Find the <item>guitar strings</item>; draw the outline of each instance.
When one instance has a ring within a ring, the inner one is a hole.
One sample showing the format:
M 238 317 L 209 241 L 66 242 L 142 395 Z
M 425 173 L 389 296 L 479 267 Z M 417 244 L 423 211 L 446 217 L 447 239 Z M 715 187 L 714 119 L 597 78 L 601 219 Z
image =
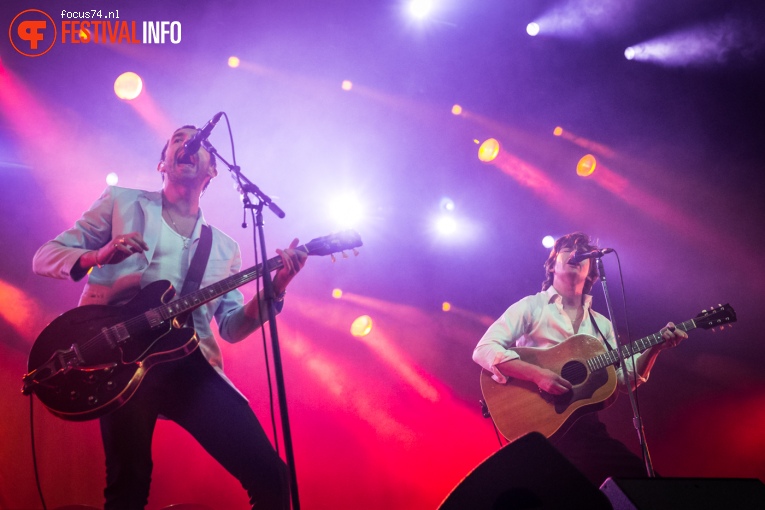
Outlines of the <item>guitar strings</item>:
M 146 314 L 153 310 L 158 310 L 164 322 L 165 321 L 188 310 L 184 310 L 172 315 L 168 315 L 167 310 L 180 303 L 186 303 L 185 308 L 189 308 L 188 301 L 196 295 L 203 294 L 209 290 L 214 290 L 214 296 L 208 299 L 212 299 L 249 282 L 259 277 L 262 273 L 262 263 L 242 272 L 241 272 L 182 298 L 147 311 L 140 315 L 123 322 L 110 326 L 107 330 L 111 330 L 120 324 L 123 324 L 126 330 L 130 331 L 141 323 L 146 320 Z M 83 355 L 91 352 L 101 344 L 106 341 L 107 333 L 103 330 L 91 338 L 80 345 L 80 351 Z M 269 263 L 268 270 L 276 270 L 283 266 L 281 259 L 275 256 L 273 264 Z M 224 285 L 228 281 L 232 286 L 227 290 L 224 290 L 231 285 Z M 204 300 L 197 300 L 195 297 L 193 304 Z M 119 344 L 120 339 L 117 335 L 117 341 Z

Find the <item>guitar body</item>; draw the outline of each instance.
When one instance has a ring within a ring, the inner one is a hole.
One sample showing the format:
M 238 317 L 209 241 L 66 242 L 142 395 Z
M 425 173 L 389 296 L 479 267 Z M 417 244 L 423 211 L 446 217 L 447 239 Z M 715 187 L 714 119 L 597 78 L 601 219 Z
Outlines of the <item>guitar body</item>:
M 173 301 L 175 291 L 170 282 L 162 280 L 150 284 L 144 288 L 127 304 L 119 306 L 91 305 L 79 307 L 63 314 L 49 324 L 38 337 L 31 350 L 28 362 L 28 373 L 23 376 L 23 394 L 35 393 L 43 404 L 56 416 L 75 422 L 97 418 L 119 408 L 133 396 L 149 370 L 157 364 L 180 359 L 197 350 L 198 339 L 194 330 L 180 326 L 194 309 L 261 276 L 264 271 L 272 272 L 284 266 L 281 257 L 277 256 L 202 289 L 195 290 Z M 356 248 L 362 246 L 361 238 L 355 231 L 348 230 L 339 233 L 314 239 L 305 245 L 295 247 L 308 255 L 327 255 Z
M 613 365 L 592 372 L 588 367 L 588 360 L 606 353 L 606 347 L 597 338 L 582 334 L 570 337 L 562 343 L 548 349 L 524 347 L 513 348 L 519 355 L 521 360 L 553 371 L 572 383 L 573 390 L 563 395 L 555 396 L 540 392 L 534 382 L 508 378 L 507 384 L 500 384 L 493 380 L 490 372 L 482 370 L 480 379 L 482 392 L 491 416 L 502 435 L 511 441 L 535 430 L 550 438 L 560 437 L 583 414 L 605 408 L 616 399 L 617 378 Z
M 168 281 L 157 281 L 144 288 L 127 304 L 119 306 L 87 305 L 70 310 L 53 320 L 39 335 L 30 352 L 28 363 L 29 374 L 25 378 L 25 392 L 33 391 L 39 399 L 54 415 L 68 420 L 79 421 L 97 418 L 120 407 L 134 394 L 152 366 L 187 356 L 199 346 L 194 329 L 174 327 L 170 319 L 152 324 L 145 318 L 145 312 L 170 301 L 176 292 Z

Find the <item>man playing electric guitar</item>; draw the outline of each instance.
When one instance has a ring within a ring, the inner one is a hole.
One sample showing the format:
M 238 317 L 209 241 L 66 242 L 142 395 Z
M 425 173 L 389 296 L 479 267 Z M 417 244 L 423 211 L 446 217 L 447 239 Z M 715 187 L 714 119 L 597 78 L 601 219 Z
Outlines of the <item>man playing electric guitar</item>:
M 242 293 L 233 289 L 193 310 L 193 324 L 201 347 L 186 357 L 152 367 L 132 398 L 117 409 L 99 419 L 106 458 L 105 510 L 142 508 L 147 504 L 152 467 L 151 444 L 155 422 L 160 415 L 173 420 L 190 432 L 210 454 L 241 482 L 256 508 L 284 509 L 289 507 L 287 471 L 245 399 L 223 375 L 221 353 L 209 325 L 214 316 L 222 339 L 233 342 L 244 339 L 262 323 L 266 315 L 265 300 L 256 298 L 244 304 Z M 241 259 L 238 243 L 218 230 L 207 227 L 198 203 L 205 188 L 217 174 L 215 159 L 204 147 L 187 155 L 183 144 L 199 131 L 191 125 L 176 130 L 163 150 L 157 169 L 162 175 L 163 187 L 157 193 L 110 186 L 74 226 L 38 249 L 33 262 L 34 272 L 45 276 L 78 280 L 90 273 L 79 305 L 124 305 L 143 288 L 160 280 L 168 280 L 179 294 L 191 267 L 203 267 L 201 286 L 208 286 L 240 271 Z M 305 262 L 306 254 L 298 250 L 296 238 L 287 250 L 278 250 L 283 265 L 274 276 L 273 287 L 280 310 L 286 287 Z M 108 337 L 104 348 L 115 351 L 130 331 L 130 325 Z M 211 246 L 204 265 L 195 264 L 193 256 L 201 245 Z M 155 342 L 158 349 L 178 331 L 168 332 Z
M 473 360 L 492 374 L 492 380 L 505 385 L 509 379 L 525 381 L 538 387 L 541 397 L 553 399 L 572 392 L 572 383 L 556 372 L 521 359 L 513 347 L 533 347 L 547 349 L 557 346 L 573 335 L 586 334 L 608 343 L 612 349 L 616 347 L 612 325 L 608 319 L 591 309 L 591 288 L 599 278 L 596 264 L 589 258 L 577 263 L 570 260 L 573 253 L 597 249 L 586 234 L 578 232 L 564 236 L 557 240 L 544 266 L 546 275 L 541 292 L 524 298 L 509 307 L 499 319 L 488 329 L 474 350 Z M 563 435 L 554 437 L 554 445 L 598 487 L 607 477 L 646 477 L 644 462 L 635 455 L 623 444 L 608 435 L 605 425 L 599 421 L 596 413 L 589 413 L 573 423 Z M 646 381 L 657 356 L 662 349 L 675 346 L 688 336 L 670 322 L 662 331 L 664 341 L 635 356 L 638 385 Z M 617 374 L 619 385 L 625 385 L 624 369 L 619 368 Z M 633 361 L 627 357 L 627 369 L 632 375 Z

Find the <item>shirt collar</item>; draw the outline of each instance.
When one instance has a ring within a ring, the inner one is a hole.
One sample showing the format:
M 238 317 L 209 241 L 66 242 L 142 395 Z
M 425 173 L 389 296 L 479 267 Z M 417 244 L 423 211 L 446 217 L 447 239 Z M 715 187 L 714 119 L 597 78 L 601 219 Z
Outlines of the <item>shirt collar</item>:
M 547 294 L 548 298 L 548 304 L 555 302 L 562 303 L 562 297 L 552 285 L 543 292 Z M 585 310 L 587 310 L 591 307 L 592 297 L 590 294 L 583 294 L 583 302 Z

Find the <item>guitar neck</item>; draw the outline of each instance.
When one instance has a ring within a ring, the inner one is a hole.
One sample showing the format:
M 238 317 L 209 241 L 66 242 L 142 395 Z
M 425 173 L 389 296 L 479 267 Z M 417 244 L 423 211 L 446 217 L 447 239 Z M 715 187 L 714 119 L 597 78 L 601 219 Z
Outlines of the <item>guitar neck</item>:
M 627 358 L 635 354 L 641 353 L 653 346 L 661 344 L 665 341 L 660 331 L 620 347 L 623 357 Z M 588 360 L 588 364 L 592 370 L 600 369 L 618 363 L 620 359 L 619 353 L 615 350 L 608 350 L 607 352 L 597 356 Z M 682 323 L 676 325 L 677 329 L 687 332 L 697 327 L 695 319 L 691 319 Z
M 264 264 L 261 263 L 202 289 L 198 290 L 162 306 L 156 308 L 152 310 L 165 320 L 187 313 L 212 300 L 258 278 L 264 274 L 263 268 Z M 269 273 L 284 267 L 280 255 L 265 261 L 265 268 Z M 306 253 L 310 253 L 304 244 L 295 249 Z

